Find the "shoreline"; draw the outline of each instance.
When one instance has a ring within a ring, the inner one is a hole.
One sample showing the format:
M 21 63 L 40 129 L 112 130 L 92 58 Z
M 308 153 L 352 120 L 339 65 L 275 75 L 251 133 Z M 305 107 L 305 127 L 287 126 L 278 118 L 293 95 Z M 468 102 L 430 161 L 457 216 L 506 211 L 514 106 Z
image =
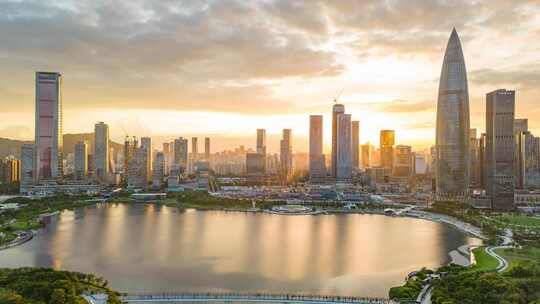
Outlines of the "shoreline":
M 182 210 L 191 209 L 199 211 L 212 211 L 233 212 L 256 213 L 264 213 L 272 215 L 287 216 L 313 216 L 339 214 L 346 214 L 385 215 L 383 209 L 361 209 L 341 210 L 337 209 L 321 210 L 316 212 L 302 213 L 283 213 L 270 210 L 255 208 L 250 208 L 246 209 L 242 208 L 210 207 L 206 208 L 192 207 L 173 206 L 156 202 L 113 202 L 106 201 L 102 202 L 97 202 L 84 206 L 76 207 L 81 208 L 96 206 L 98 204 L 136 204 L 160 206 L 165 206 Z M 480 239 L 484 241 L 488 238 L 483 235 L 480 228 L 464 222 L 450 216 L 424 211 L 419 211 L 413 210 L 393 217 L 405 217 L 430 221 L 437 222 L 449 225 L 466 234 Z M 0 246 L 0 251 L 21 245 L 31 240 L 35 234 L 31 231 L 22 230 L 21 232 L 27 236 L 19 240 L 19 237 L 8 244 Z M 451 253 L 457 250 L 453 250 L 448 253 L 454 262 Z M 60 211 L 56 211 L 55 214 L 59 214 L 65 210 Z
M 17 231 L 17 236 L 15 239 L 4 245 L 0 246 L 0 251 L 9 249 L 23 244 L 31 240 L 34 236 L 34 232 L 29 230 L 24 230 L 22 231 Z

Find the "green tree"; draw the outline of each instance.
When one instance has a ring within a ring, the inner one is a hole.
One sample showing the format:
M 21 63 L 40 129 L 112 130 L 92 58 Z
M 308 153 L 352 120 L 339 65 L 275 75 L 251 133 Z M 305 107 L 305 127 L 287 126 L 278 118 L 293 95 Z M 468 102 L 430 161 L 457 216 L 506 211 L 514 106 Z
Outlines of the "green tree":
M 51 300 L 50 298 L 49 304 L 67 304 L 66 297 L 67 299 L 65 291 L 62 289 L 57 289 L 59 288 L 55 289 L 54 290 L 51 295 Z

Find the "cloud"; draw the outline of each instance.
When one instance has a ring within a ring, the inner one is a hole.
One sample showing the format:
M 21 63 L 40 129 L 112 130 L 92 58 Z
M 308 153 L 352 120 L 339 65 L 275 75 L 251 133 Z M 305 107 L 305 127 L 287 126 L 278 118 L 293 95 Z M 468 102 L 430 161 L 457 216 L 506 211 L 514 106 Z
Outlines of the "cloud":
M 538 84 L 540 83 L 540 64 L 531 64 L 533 65 L 521 66 L 515 66 L 509 69 L 500 69 L 488 68 L 476 70 L 469 73 L 469 77 L 474 84 L 484 85 L 503 86 L 501 85 L 515 86 L 519 89 L 524 90 L 539 90 Z
M 434 101 L 423 101 L 419 102 L 411 101 L 398 100 L 388 103 L 382 103 L 378 106 L 378 110 L 382 112 L 397 113 L 411 113 L 429 111 L 434 111 L 436 104 Z

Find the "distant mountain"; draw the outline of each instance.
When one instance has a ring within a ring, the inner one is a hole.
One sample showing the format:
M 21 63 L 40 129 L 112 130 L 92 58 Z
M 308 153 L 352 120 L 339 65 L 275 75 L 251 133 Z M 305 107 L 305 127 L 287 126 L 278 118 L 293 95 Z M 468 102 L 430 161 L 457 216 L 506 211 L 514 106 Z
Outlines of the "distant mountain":
M 22 145 L 25 144 L 30 143 L 34 143 L 31 141 L 15 140 L 4 138 L 0 138 L 0 159 L 2 159 L 10 155 L 12 155 L 18 158 L 20 157 L 20 150 Z
M 63 139 L 64 155 L 74 152 L 74 148 L 75 144 L 79 141 L 86 141 L 88 145 L 88 153 L 93 155 L 94 147 L 94 133 L 82 133 L 80 134 L 64 134 Z M 13 155 L 19 158 L 21 146 L 28 143 L 33 143 L 33 141 L 28 141 L 16 140 L 4 138 L 0 138 L 0 158 L 2 159 L 9 155 Z M 115 153 L 121 153 L 123 150 L 123 145 L 115 142 L 111 141 L 111 147 L 114 149 Z

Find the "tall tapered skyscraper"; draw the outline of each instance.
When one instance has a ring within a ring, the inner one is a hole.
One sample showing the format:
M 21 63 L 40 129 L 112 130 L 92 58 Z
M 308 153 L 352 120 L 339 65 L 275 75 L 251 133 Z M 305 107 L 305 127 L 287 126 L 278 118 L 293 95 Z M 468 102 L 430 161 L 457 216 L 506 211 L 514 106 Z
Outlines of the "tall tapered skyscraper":
M 470 127 L 468 87 L 466 69 L 462 48 L 457 32 L 453 29 L 447 45 L 441 72 L 439 87 L 437 109 L 436 144 L 437 159 L 436 164 L 436 188 L 437 200 L 465 199 L 468 194 L 469 180 L 469 131 Z

